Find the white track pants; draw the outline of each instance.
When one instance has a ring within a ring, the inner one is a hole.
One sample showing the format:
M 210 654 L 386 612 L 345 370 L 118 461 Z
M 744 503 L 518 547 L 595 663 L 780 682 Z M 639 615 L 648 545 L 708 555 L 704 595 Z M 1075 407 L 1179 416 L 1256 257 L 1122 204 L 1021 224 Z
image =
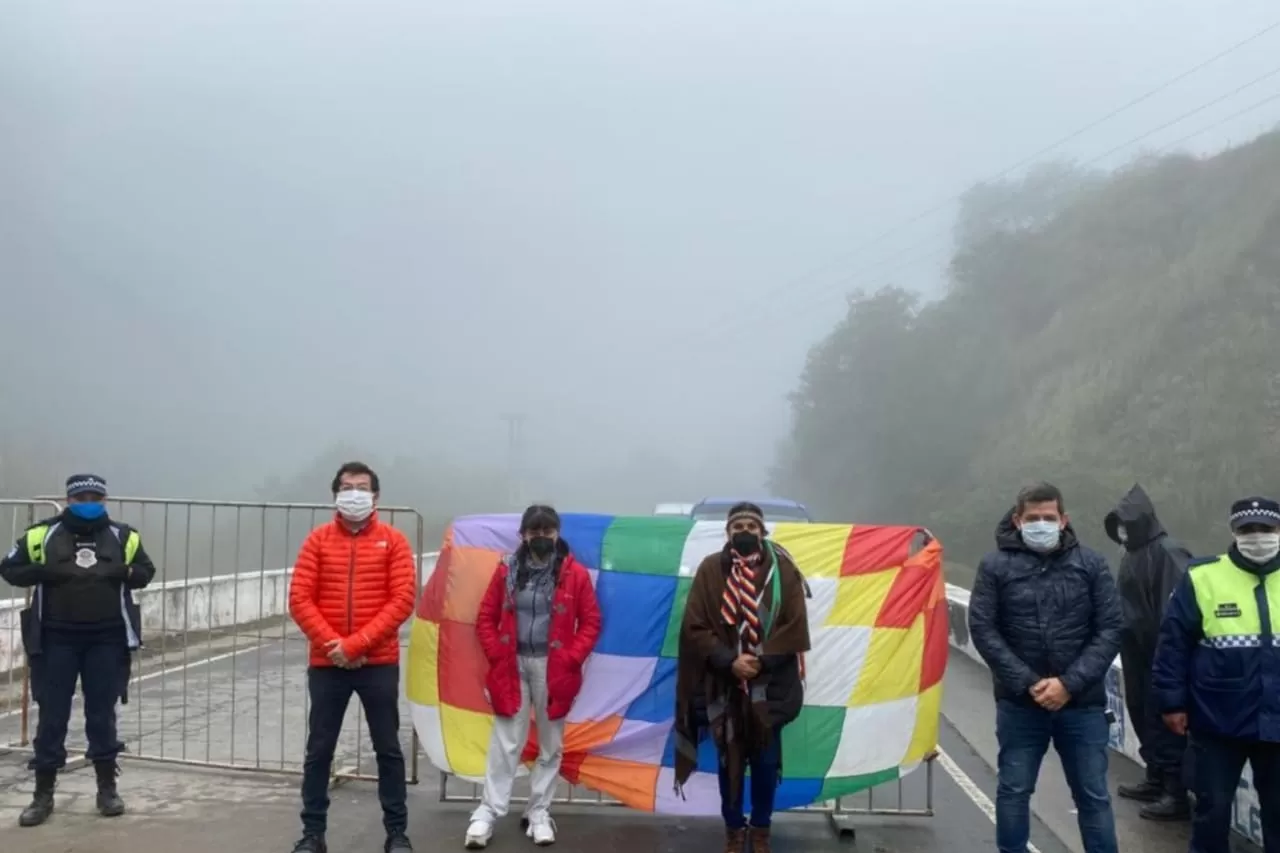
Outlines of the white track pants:
M 524 816 L 532 821 L 547 816 L 556 791 L 563 752 L 564 720 L 550 721 L 547 717 L 547 658 L 521 657 L 518 661 L 521 683 L 521 709 L 511 718 L 496 717 L 487 757 L 487 764 L 481 804 L 472 815 L 472 819 L 493 822 L 507 814 L 521 754 L 527 741 L 531 715 L 536 719 L 539 753 L 531 772 L 531 797 Z

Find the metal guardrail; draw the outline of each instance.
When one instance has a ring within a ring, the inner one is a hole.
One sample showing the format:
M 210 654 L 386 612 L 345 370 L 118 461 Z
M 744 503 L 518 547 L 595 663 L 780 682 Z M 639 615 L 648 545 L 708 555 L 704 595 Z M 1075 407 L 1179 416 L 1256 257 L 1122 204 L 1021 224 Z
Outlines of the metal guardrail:
M 153 584 L 139 596 L 144 612 L 144 649 L 136 656 L 127 705 L 119 708 L 119 732 L 130 758 L 166 763 L 300 775 L 308 728 L 309 698 L 306 686 L 308 643 L 287 617 L 288 570 L 264 568 L 271 565 L 290 566 L 306 534 L 332 516 L 332 504 L 220 501 L 122 497 L 108 499 L 110 517 L 136 528 L 158 571 Z M 377 780 L 367 753 L 364 712 L 357 700 L 347 717 L 335 760 L 334 780 Z M 0 727 L 13 748 L 27 749 L 30 741 L 30 693 L 26 666 L 10 670 L 6 704 L 0 706 Z M 15 538 L 28 525 L 61 510 L 56 500 L 0 501 Z M 424 519 L 414 508 L 379 507 L 379 518 L 406 533 L 416 554 L 424 554 Z M 407 707 L 402 707 L 401 732 L 410 783 L 419 782 L 419 743 Z M 16 608 L 11 608 L 8 642 L 19 643 Z M 13 715 L 21 718 L 15 738 L 3 725 Z M 74 724 L 67 747 L 84 746 Z M 417 588 L 421 589 L 422 567 L 419 559 Z

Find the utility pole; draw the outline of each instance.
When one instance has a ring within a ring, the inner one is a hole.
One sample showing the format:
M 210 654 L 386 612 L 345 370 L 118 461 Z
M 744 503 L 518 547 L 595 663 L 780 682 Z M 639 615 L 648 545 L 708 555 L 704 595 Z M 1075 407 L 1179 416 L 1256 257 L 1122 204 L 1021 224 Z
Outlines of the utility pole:
M 508 425 L 508 454 L 507 465 L 508 501 L 513 511 L 518 511 L 523 507 L 522 468 L 522 427 L 525 419 L 523 414 L 511 413 L 500 416 Z

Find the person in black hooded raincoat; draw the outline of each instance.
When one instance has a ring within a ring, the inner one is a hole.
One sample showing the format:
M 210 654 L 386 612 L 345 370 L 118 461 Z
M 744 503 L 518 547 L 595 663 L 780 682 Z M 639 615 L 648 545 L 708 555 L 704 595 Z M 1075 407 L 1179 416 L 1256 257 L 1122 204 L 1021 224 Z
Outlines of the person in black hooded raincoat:
M 1153 820 L 1187 820 L 1191 816 L 1183 773 L 1183 760 L 1187 745 L 1185 736 L 1175 735 L 1164 723 L 1151 691 L 1151 675 L 1161 620 L 1170 597 L 1185 574 L 1193 555 L 1168 535 L 1157 517 L 1152 501 L 1140 485 L 1134 485 L 1103 521 L 1107 534 L 1125 549 L 1119 565 L 1117 584 L 1124 620 L 1121 650 L 1126 706 L 1140 743 L 1140 753 L 1146 766 L 1146 778 L 1139 784 L 1119 787 L 1118 795 L 1145 803 L 1139 816 Z

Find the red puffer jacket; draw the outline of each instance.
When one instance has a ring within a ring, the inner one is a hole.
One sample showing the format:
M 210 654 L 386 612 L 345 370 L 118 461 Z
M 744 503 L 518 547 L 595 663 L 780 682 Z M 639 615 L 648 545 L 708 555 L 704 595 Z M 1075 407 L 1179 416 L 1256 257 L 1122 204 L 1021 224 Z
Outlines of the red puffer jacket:
M 324 647 L 336 638 L 342 641 L 344 654 L 351 661 L 364 657 L 370 665 L 399 663 L 399 628 L 412 613 L 416 595 L 416 559 L 405 533 L 378 520 L 376 512 L 361 529 L 353 533 L 340 518 L 313 530 L 302 545 L 294 567 L 289 592 L 289 612 L 310 642 L 310 665 L 332 666 Z
M 563 549 L 552 603 L 547 670 L 548 704 L 547 714 L 550 719 L 561 719 L 567 715 L 582 686 L 584 664 L 594 647 L 601 630 L 600 610 L 588 571 Z M 518 713 L 521 706 L 521 687 L 517 655 L 517 617 L 513 597 L 508 589 L 509 564 L 504 559 L 494 574 L 480 605 L 475 631 L 490 667 L 484 682 L 496 716 L 511 717 Z

